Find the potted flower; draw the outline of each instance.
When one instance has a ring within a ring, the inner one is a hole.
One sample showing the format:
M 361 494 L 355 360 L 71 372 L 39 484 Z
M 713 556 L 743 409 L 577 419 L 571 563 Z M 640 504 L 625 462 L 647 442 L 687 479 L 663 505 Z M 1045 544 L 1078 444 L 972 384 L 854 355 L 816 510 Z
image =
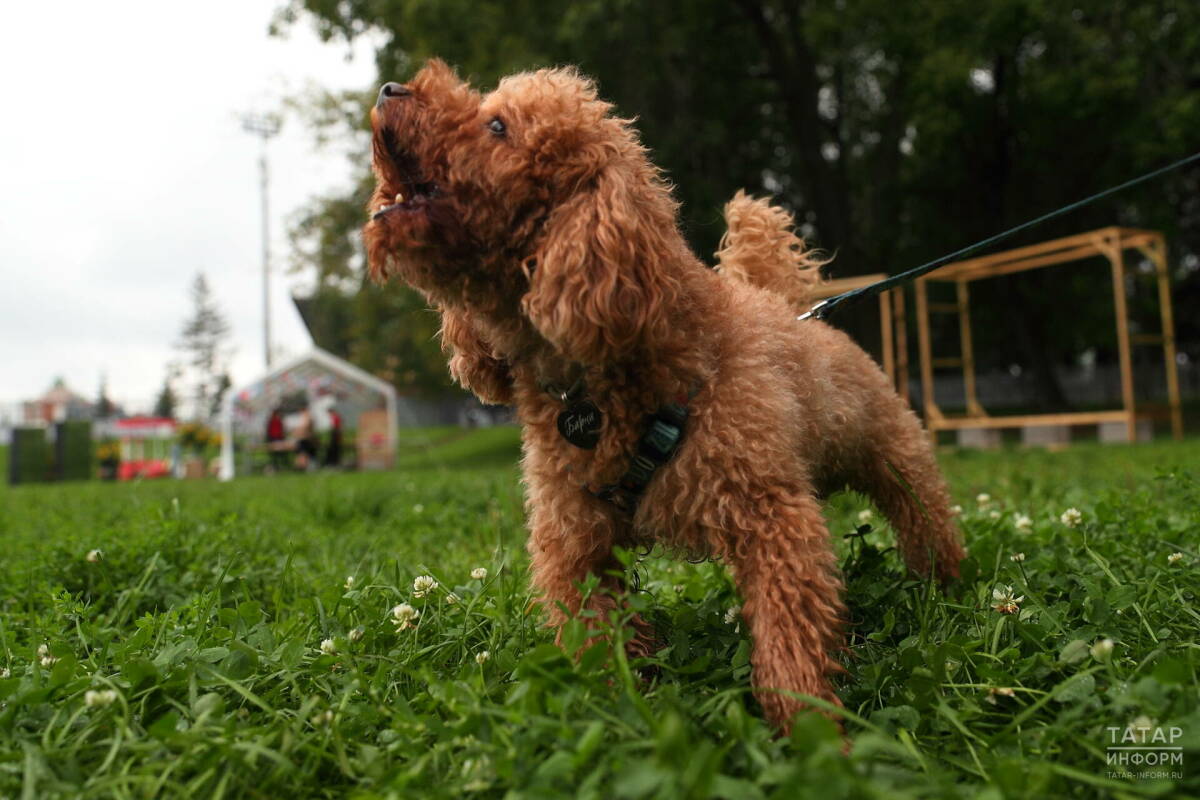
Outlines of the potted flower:
M 206 454 L 210 447 L 219 443 L 219 435 L 199 422 L 189 422 L 180 426 L 178 430 L 179 443 L 184 454 L 184 476 L 188 478 L 202 478 L 206 473 Z
M 121 456 L 120 443 L 114 440 L 103 440 L 98 446 L 96 451 L 99 468 L 99 476 L 101 480 L 113 481 L 117 479 Z

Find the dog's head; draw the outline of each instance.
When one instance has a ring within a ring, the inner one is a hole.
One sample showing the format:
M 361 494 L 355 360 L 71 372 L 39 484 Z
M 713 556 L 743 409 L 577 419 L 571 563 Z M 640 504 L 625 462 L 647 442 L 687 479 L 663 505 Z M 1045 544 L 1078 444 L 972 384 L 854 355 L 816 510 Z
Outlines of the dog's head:
M 586 363 L 605 363 L 655 341 L 668 327 L 667 311 L 681 290 L 674 266 L 687 250 L 675 227 L 675 205 L 668 188 L 648 159 L 629 121 L 612 116 L 611 105 L 598 99 L 594 84 L 571 69 L 552 69 L 510 76 L 485 96 L 458 79 L 442 61 L 431 61 L 407 84 L 386 83 L 372 112 L 374 163 L 377 183 L 364 232 L 372 275 L 379 280 L 395 275 L 443 305 L 487 310 L 495 315 L 525 317 L 537 333 L 568 358 Z

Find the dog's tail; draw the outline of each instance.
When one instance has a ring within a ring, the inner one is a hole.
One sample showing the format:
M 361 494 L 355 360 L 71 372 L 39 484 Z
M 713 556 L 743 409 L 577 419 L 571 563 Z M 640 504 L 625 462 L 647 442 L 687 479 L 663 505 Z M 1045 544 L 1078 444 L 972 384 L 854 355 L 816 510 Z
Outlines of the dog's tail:
M 828 260 L 819 252 L 808 248 L 803 238 L 796 233 L 793 215 L 765 199 L 751 197 L 740 189 L 724 208 L 727 230 L 721 240 L 716 254 L 718 271 L 733 278 L 783 296 L 797 310 L 806 311 L 811 305 L 810 299 L 816 286 L 822 281 L 820 269 Z

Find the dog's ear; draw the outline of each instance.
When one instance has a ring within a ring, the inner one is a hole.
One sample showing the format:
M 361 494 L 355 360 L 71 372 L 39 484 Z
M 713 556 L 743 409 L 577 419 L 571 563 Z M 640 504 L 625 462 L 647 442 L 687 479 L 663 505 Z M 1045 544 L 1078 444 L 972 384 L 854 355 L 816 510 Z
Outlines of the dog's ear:
M 566 357 L 585 364 L 601 364 L 648 353 L 669 334 L 670 310 L 682 292 L 676 269 L 680 256 L 671 250 L 681 245 L 674 227 L 674 202 L 655 176 L 632 176 L 610 166 L 593 177 L 590 187 L 580 190 L 552 212 L 533 261 L 525 266 L 530 273 L 530 289 L 523 299 L 523 310 L 540 333 Z

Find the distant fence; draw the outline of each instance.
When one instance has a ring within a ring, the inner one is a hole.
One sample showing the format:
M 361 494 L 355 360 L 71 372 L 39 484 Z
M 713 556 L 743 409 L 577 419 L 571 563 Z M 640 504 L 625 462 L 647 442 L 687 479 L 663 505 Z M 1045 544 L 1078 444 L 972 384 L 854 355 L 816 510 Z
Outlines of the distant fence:
M 443 398 L 400 397 L 398 403 L 398 422 L 401 427 L 422 427 L 442 425 L 484 426 L 512 421 L 511 410 L 486 406 L 471 396 L 451 395 Z M 1070 405 L 1082 407 L 1120 407 L 1122 402 L 1119 369 L 1115 364 L 1089 368 L 1079 367 L 1057 369 L 1056 373 Z M 977 394 L 982 405 L 987 409 L 1026 408 L 1038 405 L 1037 389 L 1031 372 L 1014 375 L 1004 372 L 990 372 L 977 375 Z M 1134 366 L 1137 400 L 1159 402 L 1165 398 L 1165 370 L 1160 362 Z M 950 408 L 959 407 L 965 394 L 961 373 L 946 373 L 935 376 L 935 392 L 939 402 Z M 1177 367 L 1183 401 L 1200 400 L 1200 364 L 1189 362 Z M 12 426 L 20 423 L 22 410 L 21 403 L 0 403 L 0 446 L 9 444 Z M 912 371 L 909 382 L 912 406 L 919 411 L 922 406 L 920 379 Z
M 1068 402 L 1075 407 L 1106 407 L 1118 408 L 1122 406 L 1120 373 L 1117 364 L 1104 366 L 1059 368 L 1056 373 Z M 976 391 L 980 403 L 985 409 L 1026 408 L 1038 405 L 1039 398 L 1035 378 L 1030 371 L 1018 375 L 1002 372 L 980 373 L 976 378 Z M 1140 402 L 1166 402 L 1166 383 L 1164 366 L 1160 362 L 1134 366 L 1135 398 Z M 944 407 L 962 407 L 965 388 L 961 373 L 935 375 L 935 396 Z M 1181 396 L 1184 401 L 1200 399 L 1200 365 L 1188 363 L 1177 366 Z M 909 386 L 913 409 L 921 410 L 923 403 L 919 377 L 910 376 Z
M 485 406 L 473 397 L 453 395 L 436 399 L 399 397 L 398 418 L 400 427 L 423 427 L 440 425 L 483 426 L 513 421 L 511 411 L 502 408 Z M 1059 368 L 1056 373 L 1069 403 L 1078 407 L 1122 407 L 1119 366 L 1115 365 L 1104 366 Z M 977 396 L 986 409 L 1027 408 L 1039 405 L 1037 386 L 1032 372 L 1026 371 L 1018 375 L 1002 372 L 980 373 L 977 377 Z M 1138 402 L 1164 402 L 1166 394 L 1164 368 L 1161 363 L 1147 363 L 1134 367 L 1134 381 Z M 965 393 L 961 373 L 947 373 L 935 376 L 935 392 L 940 403 L 949 408 L 960 407 Z M 1200 364 L 1188 363 L 1177 366 L 1183 401 L 1200 399 Z M 910 393 L 913 409 L 922 408 L 920 376 L 910 373 Z
M 511 412 L 501 407 L 485 406 L 472 396 L 451 395 L 443 398 L 429 399 L 403 396 L 398 399 L 397 415 L 399 427 L 424 427 L 442 425 L 458 425 L 468 427 L 484 427 L 511 421 Z

